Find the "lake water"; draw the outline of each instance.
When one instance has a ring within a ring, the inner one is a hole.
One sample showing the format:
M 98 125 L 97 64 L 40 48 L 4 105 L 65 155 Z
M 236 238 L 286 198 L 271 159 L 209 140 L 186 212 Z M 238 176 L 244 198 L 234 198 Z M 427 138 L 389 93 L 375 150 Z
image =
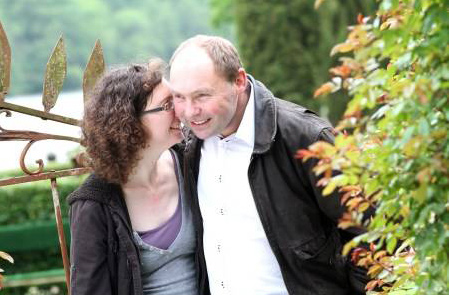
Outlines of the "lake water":
M 80 137 L 81 132 L 79 127 L 42 119 L 23 114 L 12 112 L 12 117 L 6 117 L 5 114 L 0 114 L 0 126 L 5 129 L 12 130 L 23 130 L 40 132 L 61 135 L 76 137 Z M 38 159 L 42 159 L 44 163 L 48 163 L 47 156 L 50 154 L 56 155 L 56 162 L 64 162 L 69 160 L 69 153 L 79 147 L 78 143 L 68 141 L 50 140 L 43 140 L 33 144 L 29 150 L 25 159 L 26 166 L 32 169 L 38 166 L 34 163 Z M 77 119 L 81 119 L 83 111 L 83 99 L 81 91 L 61 93 L 54 108 L 51 109 L 50 113 L 66 116 Z M 7 170 L 19 167 L 20 154 L 28 141 L 0 141 L 0 170 Z M 43 111 L 42 98 L 40 94 L 38 95 L 33 95 L 10 97 L 6 97 L 5 101 L 11 103 Z

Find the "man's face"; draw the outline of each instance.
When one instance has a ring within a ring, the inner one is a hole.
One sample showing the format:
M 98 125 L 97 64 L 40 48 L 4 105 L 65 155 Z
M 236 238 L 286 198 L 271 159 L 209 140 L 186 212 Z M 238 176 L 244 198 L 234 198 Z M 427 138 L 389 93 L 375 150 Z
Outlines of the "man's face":
M 176 114 L 185 125 L 191 129 L 198 138 L 205 139 L 220 134 L 224 136 L 228 136 L 237 130 L 239 122 L 235 122 L 238 98 L 238 91 L 235 83 L 230 82 L 220 75 L 216 73 L 212 61 L 203 49 L 196 47 L 188 47 L 179 52 L 173 62 L 170 71 L 170 85 L 173 95 Z

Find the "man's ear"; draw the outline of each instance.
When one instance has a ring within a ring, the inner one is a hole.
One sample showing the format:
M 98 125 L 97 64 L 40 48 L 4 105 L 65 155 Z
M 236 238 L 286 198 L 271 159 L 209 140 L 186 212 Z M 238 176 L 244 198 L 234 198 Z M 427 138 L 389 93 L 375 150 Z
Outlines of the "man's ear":
M 243 92 L 246 90 L 248 82 L 247 76 L 245 71 L 243 68 L 239 68 L 236 79 L 235 80 L 235 86 L 236 86 L 239 93 Z

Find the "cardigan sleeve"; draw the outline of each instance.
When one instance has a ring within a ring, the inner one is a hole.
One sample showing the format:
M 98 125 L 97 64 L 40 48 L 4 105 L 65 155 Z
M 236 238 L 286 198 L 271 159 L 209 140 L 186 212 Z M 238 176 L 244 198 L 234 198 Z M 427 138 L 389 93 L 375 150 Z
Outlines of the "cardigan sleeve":
M 105 295 L 112 294 L 111 285 L 111 278 L 108 266 L 107 256 L 108 250 L 106 215 L 104 205 L 94 201 L 88 200 L 80 200 L 74 202 L 71 207 L 70 212 L 71 244 L 70 254 L 71 264 L 71 295 Z

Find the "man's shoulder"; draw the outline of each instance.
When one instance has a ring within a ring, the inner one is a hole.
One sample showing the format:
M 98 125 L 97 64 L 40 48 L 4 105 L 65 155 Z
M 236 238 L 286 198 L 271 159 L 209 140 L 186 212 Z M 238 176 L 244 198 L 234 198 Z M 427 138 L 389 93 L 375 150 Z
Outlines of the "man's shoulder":
M 289 134 L 292 133 L 298 136 L 305 136 L 309 137 L 313 142 L 324 129 L 332 129 L 331 124 L 326 120 L 320 117 L 314 112 L 302 106 L 288 101 L 276 98 L 277 110 L 277 127 L 281 132 Z

